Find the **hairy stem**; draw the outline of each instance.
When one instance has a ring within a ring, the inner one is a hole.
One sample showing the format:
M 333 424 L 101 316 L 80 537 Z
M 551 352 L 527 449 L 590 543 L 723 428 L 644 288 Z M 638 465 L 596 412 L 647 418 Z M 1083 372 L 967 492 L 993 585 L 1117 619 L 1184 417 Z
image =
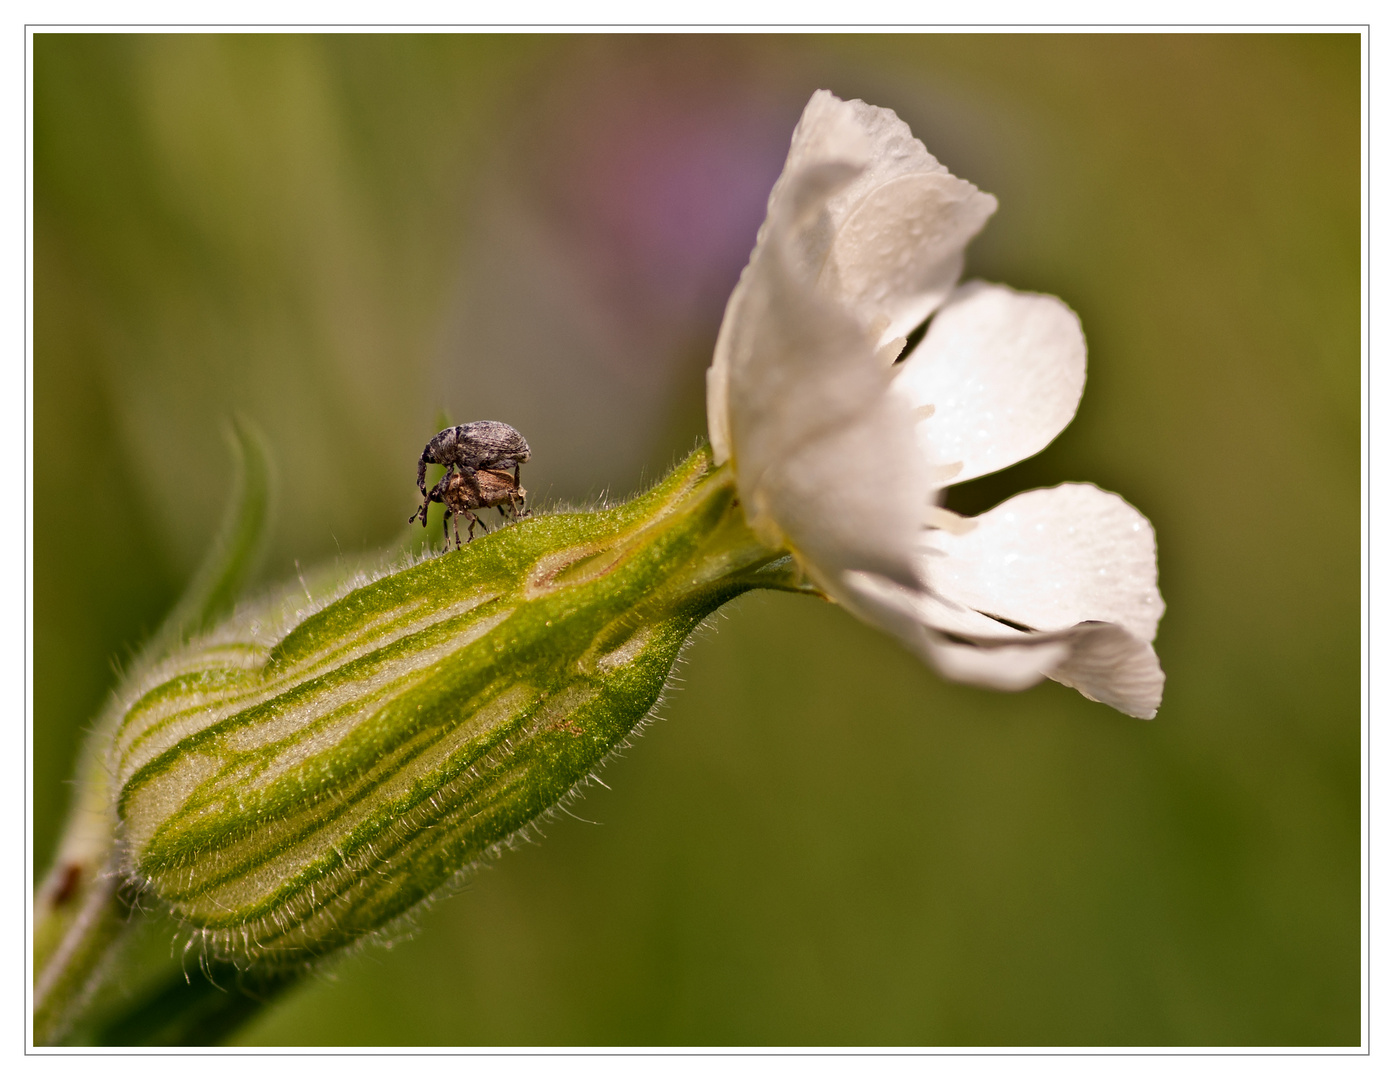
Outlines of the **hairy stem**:
M 109 866 L 83 893 L 80 904 L 48 903 L 36 921 L 35 940 L 49 945 L 42 967 L 36 961 L 34 995 L 33 1038 L 36 1045 L 51 1044 L 63 1037 L 101 981 L 107 961 L 129 925 L 129 910 L 121 897 L 121 879 Z
M 34 1044 L 52 1043 L 63 1037 L 98 990 L 108 963 L 134 916 L 122 895 L 124 880 L 115 856 L 115 829 L 107 754 L 119 714 L 109 707 L 86 741 L 79 756 L 77 794 L 53 865 L 34 901 Z M 136 669 L 157 662 L 231 610 L 259 560 L 269 522 L 272 470 L 264 439 L 249 422 L 239 416 L 229 425 L 229 442 L 235 458 L 235 479 L 224 520 L 205 558 L 178 604 L 143 648 Z

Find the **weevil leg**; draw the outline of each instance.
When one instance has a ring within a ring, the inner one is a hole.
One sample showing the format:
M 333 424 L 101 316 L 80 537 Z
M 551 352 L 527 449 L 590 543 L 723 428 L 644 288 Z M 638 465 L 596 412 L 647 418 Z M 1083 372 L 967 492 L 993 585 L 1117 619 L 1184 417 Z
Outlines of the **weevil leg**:
M 469 467 L 461 465 L 459 469 L 460 475 L 469 485 L 471 500 L 477 505 L 483 505 L 484 499 L 478 483 L 476 471 Z
M 413 516 L 407 520 L 409 525 L 419 516 L 423 529 L 427 527 L 427 517 L 431 502 L 445 503 L 444 492 L 445 482 L 443 478 L 429 493 L 425 492 L 423 486 L 423 504 Z

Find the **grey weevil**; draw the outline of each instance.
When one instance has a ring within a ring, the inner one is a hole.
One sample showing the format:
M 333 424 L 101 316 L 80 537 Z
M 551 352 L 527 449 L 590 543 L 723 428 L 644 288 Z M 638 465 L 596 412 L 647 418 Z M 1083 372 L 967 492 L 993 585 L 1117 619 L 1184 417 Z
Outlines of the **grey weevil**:
M 417 481 L 422 497 L 426 496 L 425 472 L 428 464 L 445 465 L 445 477 L 450 476 L 455 469 L 470 474 L 479 469 L 513 469 L 515 486 L 518 482 L 518 467 L 530 459 L 530 449 L 524 437 L 513 426 L 497 421 L 478 421 L 443 429 L 426 444 L 419 459 Z

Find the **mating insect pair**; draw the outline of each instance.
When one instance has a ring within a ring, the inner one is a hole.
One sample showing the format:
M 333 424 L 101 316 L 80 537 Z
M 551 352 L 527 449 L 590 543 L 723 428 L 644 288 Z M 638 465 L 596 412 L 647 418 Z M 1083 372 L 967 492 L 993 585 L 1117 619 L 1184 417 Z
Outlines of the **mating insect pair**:
M 519 483 L 519 466 L 530 459 L 530 448 L 521 434 L 509 425 L 495 421 L 480 421 L 444 429 L 428 442 L 419 459 L 417 483 L 424 502 L 408 521 L 409 525 L 419 517 L 424 529 L 430 504 L 437 501 L 445 505 L 444 535 L 448 545 L 453 522 L 456 549 L 461 546 L 457 519 L 462 513 L 468 521 L 467 542 L 472 540 L 474 526 L 483 524 L 472 510 L 496 507 L 506 521 L 510 513 L 514 520 L 527 515 L 525 508 L 526 491 Z M 424 475 L 428 464 L 445 465 L 445 473 L 428 494 Z

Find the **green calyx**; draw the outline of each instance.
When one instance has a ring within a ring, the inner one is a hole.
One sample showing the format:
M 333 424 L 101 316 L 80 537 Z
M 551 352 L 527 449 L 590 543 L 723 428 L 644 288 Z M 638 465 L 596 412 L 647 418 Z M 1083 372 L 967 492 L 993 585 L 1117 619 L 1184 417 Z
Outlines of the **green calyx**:
M 798 574 L 786 556 L 763 545 L 746 526 L 729 468 L 713 468 L 706 449 L 697 451 L 655 489 L 617 509 L 536 517 L 363 585 L 281 631 L 268 607 L 215 632 L 158 666 L 131 694 L 110 746 L 124 871 L 170 907 L 214 956 L 245 966 L 304 963 L 384 927 L 554 806 L 587 777 L 652 709 L 691 630 L 721 604 L 752 587 L 797 588 Z

